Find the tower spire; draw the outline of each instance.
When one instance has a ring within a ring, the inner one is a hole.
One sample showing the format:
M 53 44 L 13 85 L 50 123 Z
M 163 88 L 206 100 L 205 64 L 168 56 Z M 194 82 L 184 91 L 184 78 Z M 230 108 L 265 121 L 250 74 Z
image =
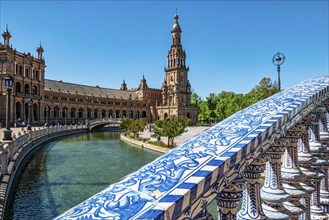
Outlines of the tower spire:
M 43 52 L 44 52 L 43 48 L 41 44 L 41 42 L 40 40 L 39 47 L 36 49 L 38 54 L 38 59 L 41 60 L 43 59 Z
M 6 25 L 6 28 L 3 34 L 2 34 L 4 41 L 4 46 L 8 46 L 9 48 L 10 44 L 10 41 L 11 35 L 8 29 L 8 25 Z

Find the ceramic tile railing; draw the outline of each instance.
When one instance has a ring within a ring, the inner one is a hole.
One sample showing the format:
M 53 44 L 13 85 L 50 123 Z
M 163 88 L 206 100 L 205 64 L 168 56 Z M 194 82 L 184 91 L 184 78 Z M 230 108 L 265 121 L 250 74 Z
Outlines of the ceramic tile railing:
M 246 108 L 221 122 L 133 173 L 127 176 L 85 201 L 60 215 L 55 219 L 212 219 L 205 209 L 212 200 L 216 199 L 218 207 L 218 219 L 312 219 L 329 219 L 324 211 L 327 207 L 326 200 L 329 196 L 328 187 L 328 169 L 327 150 L 329 133 L 322 127 L 327 127 L 327 119 L 323 119 L 329 109 L 329 76 L 323 76 L 306 81 Z M 260 177 L 266 168 L 265 185 L 260 190 Z M 237 202 L 242 199 L 242 209 L 237 211 Z M 318 132 L 321 119 L 322 133 Z

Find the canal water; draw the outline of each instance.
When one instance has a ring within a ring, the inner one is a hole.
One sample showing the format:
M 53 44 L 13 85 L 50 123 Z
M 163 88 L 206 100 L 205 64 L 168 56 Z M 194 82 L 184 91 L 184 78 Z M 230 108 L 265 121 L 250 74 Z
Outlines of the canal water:
M 119 133 L 103 132 L 95 132 L 66 137 L 62 139 L 50 142 L 40 147 L 26 159 L 20 168 L 11 192 L 8 210 L 6 214 L 6 219 L 33 219 L 44 220 L 53 218 L 97 193 L 128 174 L 138 169 L 161 155 L 160 153 L 135 147 L 119 140 Z

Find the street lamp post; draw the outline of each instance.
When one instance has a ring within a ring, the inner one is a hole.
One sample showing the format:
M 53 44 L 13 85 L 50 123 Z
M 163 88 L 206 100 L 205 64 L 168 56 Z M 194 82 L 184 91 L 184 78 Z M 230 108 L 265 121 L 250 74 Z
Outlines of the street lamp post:
M 101 118 L 100 115 L 100 102 L 98 98 L 97 99 L 98 107 L 97 114 L 99 115 L 97 115 L 99 119 Z
M 10 97 L 12 89 L 13 83 L 13 78 L 10 76 L 8 76 L 4 78 L 5 80 L 5 84 L 7 91 L 7 97 L 6 114 L 6 129 L 4 131 L 4 136 L 3 140 L 12 140 L 11 133 L 13 132 L 10 129 Z
M 86 95 L 85 100 L 85 124 L 88 125 L 88 98 Z
M 31 125 L 32 110 L 31 107 L 32 109 L 32 98 L 28 99 L 28 121 L 27 130 L 32 130 Z
M 151 111 L 150 98 L 148 99 L 149 113 L 149 132 L 151 132 Z
M 46 109 L 46 121 L 45 126 L 48 126 L 49 114 L 49 107 L 47 104 Z
M 130 93 L 129 95 L 130 106 L 129 113 L 129 118 L 132 118 L 132 111 L 131 113 L 132 109 L 131 111 L 132 105 L 132 96 Z
M 280 67 L 284 62 L 286 58 L 284 54 L 279 52 L 275 54 L 272 59 L 273 64 L 277 66 L 278 78 L 278 87 L 279 91 L 281 91 L 281 87 L 280 72 Z
M 171 92 L 171 87 L 172 86 L 168 85 L 168 119 L 170 119 L 170 106 L 171 94 L 170 96 Z
M 139 117 L 138 112 L 138 96 L 136 96 L 135 99 L 136 115 L 136 119 L 140 118 Z
M 65 125 L 67 125 L 67 110 L 65 108 L 65 119 L 64 117 L 65 121 Z

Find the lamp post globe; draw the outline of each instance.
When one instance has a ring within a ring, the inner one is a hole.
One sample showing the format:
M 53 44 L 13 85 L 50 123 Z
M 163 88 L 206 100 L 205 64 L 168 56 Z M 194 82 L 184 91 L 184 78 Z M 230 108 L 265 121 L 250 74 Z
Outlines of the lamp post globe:
M 3 140 L 12 140 L 12 136 L 11 135 L 12 131 L 10 129 L 10 104 L 11 100 L 10 99 L 13 83 L 13 78 L 11 76 L 7 76 L 3 79 L 5 80 L 5 84 L 7 93 L 6 113 L 6 129 L 4 131 L 4 135 Z
M 281 91 L 281 87 L 280 72 L 280 66 L 284 63 L 286 58 L 284 54 L 280 52 L 279 52 L 275 54 L 272 59 L 272 63 L 277 66 L 278 78 L 278 87 L 279 91 Z

